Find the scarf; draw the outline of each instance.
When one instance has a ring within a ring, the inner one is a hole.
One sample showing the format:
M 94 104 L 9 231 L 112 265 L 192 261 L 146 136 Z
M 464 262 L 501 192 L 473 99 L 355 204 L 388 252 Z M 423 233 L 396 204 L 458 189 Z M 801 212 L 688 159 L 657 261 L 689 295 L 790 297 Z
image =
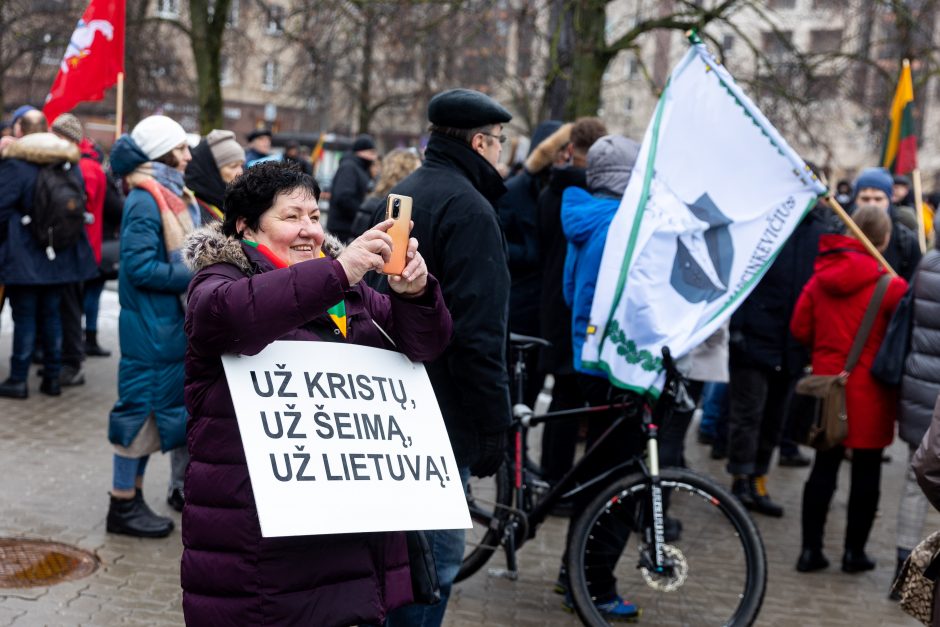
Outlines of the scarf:
M 134 186 L 145 190 L 150 193 L 156 202 L 160 213 L 164 240 L 169 260 L 174 263 L 182 262 L 182 248 L 186 238 L 194 229 L 193 221 L 186 204 L 181 197 L 170 190 L 157 181 L 156 177 L 139 176 L 134 179 Z
M 178 196 L 182 196 L 185 183 L 184 178 L 184 174 L 178 170 L 158 161 L 150 162 L 152 171 L 152 175 L 159 184 Z
M 327 313 L 345 338 L 347 335 L 347 321 L 345 304 L 345 300 L 342 300 L 333 306 L 327 309 Z M 256 249 L 261 253 L 278 269 L 287 268 L 288 264 L 279 257 L 265 245 L 245 239 L 241 239 L 243 243 Z M 320 252 L 320 258 L 326 257 L 322 250 Z

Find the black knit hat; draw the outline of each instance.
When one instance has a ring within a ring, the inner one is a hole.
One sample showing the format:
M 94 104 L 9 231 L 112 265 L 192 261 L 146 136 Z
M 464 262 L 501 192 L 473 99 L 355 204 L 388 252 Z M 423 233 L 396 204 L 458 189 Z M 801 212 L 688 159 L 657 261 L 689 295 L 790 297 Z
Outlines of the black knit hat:
M 478 91 L 466 89 L 453 89 L 435 95 L 428 104 L 428 118 L 431 124 L 442 127 L 461 129 L 472 129 L 494 124 L 504 124 L 511 120 L 512 116 L 508 111 L 492 98 Z
M 367 134 L 361 134 L 355 138 L 351 151 L 356 152 L 364 150 L 368 150 L 376 148 L 373 138 Z

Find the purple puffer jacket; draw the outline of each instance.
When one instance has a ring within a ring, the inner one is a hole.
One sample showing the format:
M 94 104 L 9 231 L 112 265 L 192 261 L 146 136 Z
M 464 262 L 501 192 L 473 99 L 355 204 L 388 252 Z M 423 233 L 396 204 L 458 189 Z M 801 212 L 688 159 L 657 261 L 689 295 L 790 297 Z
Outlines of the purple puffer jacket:
M 184 550 L 181 569 L 185 623 L 196 626 L 300 625 L 335 626 L 382 623 L 388 611 L 413 601 L 404 532 L 262 538 L 238 425 L 220 358 L 221 353 L 256 354 L 274 340 L 343 340 L 325 310 L 345 297 L 349 343 L 392 348 L 372 321 L 381 326 L 412 361 L 436 359 L 450 340 L 452 323 L 436 280 L 429 276 L 427 294 L 414 300 L 382 295 L 361 284 L 350 287 L 339 262 L 329 257 L 278 270 L 255 249 L 223 236 L 217 226 L 195 232 L 187 242 L 186 257 L 195 274 L 190 286 L 185 328 L 189 341 L 186 357 L 185 400 L 190 417 L 186 431 L 191 460 L 187 470 L 182 528 Z

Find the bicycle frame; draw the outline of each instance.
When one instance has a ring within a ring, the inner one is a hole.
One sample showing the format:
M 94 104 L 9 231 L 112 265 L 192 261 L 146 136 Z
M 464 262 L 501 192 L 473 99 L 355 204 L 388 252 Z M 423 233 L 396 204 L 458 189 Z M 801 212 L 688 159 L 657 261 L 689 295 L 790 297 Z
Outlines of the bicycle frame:
M 635 415 L 629 415 L 629 410 L 636 410 L 638 401 L 627 401 L 605 405 L 557 411 L 535 416 L 530 408 L 521 403 L 514 406 L 513 447 L 513 494 L 509 517 L 503 531 L 502 543 L 506 554 L 507 567 L 504 571 L 491 569 L 490 573 L 514 580 L 518 577 L 516 550 L 526 541 L 534 537 L 537 529 L 560 500 L 570 498 L 631 468 L 636 468 L 650 481 L 649 510 L 652 514 L 652 537 L 644 539 L 652 550 L 644 566 L 658 573 L 662 573 L 671 566 L 664 553 L 665 535 L 663 496 L 660 480 L 658 437 L 658 425 L 671 416 L 677 399 L 682 394 L 683 378 L 675 369 L 668 350 L 664 348 L 664 363 L 667 369 L 667 383 L 654 411 L 645 402 L 642 407 L 642 430 L 646 440 L 646 463 L 641 453 L 632 454 L 627 460 L 592 477 L 583 483 L 577 484 L 578 476 L 584 467 L 590 464 L 596 451 L 619 429 L 626 428 L 628 421 L 635 419 Z M 529 427 L 555 420 L 621 410 L 623 414 L 613 422 L 555 486 L 551 488 L 530 507 L 527 492 L 531 489 L 526 480 L 525 462 L 527 451 L 526 433 Z M 515 370 L 518 398 L 522 398 L 525 370 L 519 358 Z

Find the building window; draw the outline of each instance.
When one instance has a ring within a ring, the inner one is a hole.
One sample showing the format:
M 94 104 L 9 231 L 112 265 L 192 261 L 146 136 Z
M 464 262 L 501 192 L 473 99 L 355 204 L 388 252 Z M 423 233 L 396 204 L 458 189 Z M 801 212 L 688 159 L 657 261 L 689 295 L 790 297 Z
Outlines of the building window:
M 239 0 L 231 0 L 229 12 L 227 19 L 226 25 L 232 27 L 238 27 L 240 6 Z
M 262 85 L 265 90 L 272 91 L 276 90 L 278 88 L 279 78 L 279 69 L 276 61 L 265 61 L 263 68 L 263 78 Z
M 228 56 L 222 56 L 220 59 L 220 86 L 226 86 L 232 84 L 232 65 Z
M 730 52 L 733 48 L 734 42 L 735 40 L 733 35 L 724 35 L 722 39 L 722 49 L 724 53 Z
M 272 35 L 279 35 L 283 32 L 284 8 L 278 5 L 270 5 L 268 8 L 268 15 L 267 34 Z
M 157 8 L 156 13 L 158 17 L 169 19 L 178 19 L 180 16 L 180 5 L 179 0 L 157 0 Z
M 836 53 L 840 51 L 842 42 L 842 29 L 826 29 L 822 30 L 810 30 L 810 51 L 817 54 Z
M 792 31 L 765 31 L 761 33 L 762 43 L 762 48 L 765 54 L 772 59 L 776 59 L 787 56 L 792 48 Z
M 785 9 L 792 9 L 796 7 L 796 0 L 769 0 L 769 7 L 776 10 Z

